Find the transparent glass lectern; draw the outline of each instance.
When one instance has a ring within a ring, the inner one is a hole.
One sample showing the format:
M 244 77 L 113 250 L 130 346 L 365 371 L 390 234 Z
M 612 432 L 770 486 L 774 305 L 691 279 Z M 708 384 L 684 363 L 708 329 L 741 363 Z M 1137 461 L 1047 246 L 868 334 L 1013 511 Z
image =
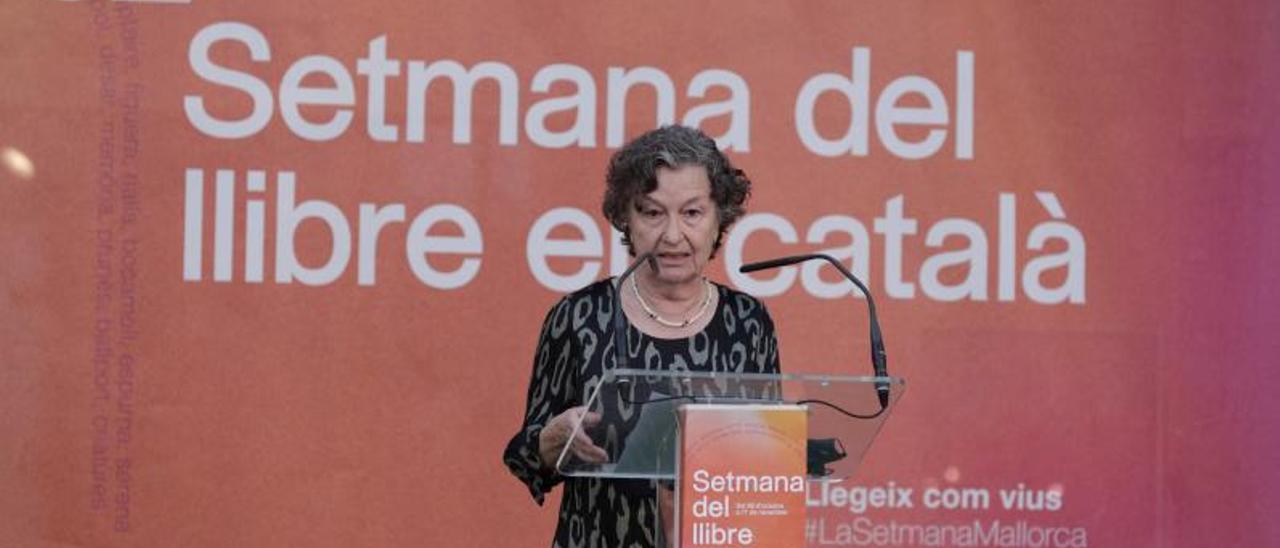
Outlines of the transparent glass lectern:
M 801 374 L 751 374 L 659 371 L 619 369 L 606 372 L 597 386 L 588 388 L 587 410 L 600 418 L 577 422 L 574 433 L 583 432 L 609 455 L 604 463 L 586 462 L 575 456 L 568 444 L 557 460 L 556 468 L 565 476 L 576 476 L 674 480 L 678 456 L 677 407 L 688 403 L 799 404 L 808 407 L 807 477 L 812 481 L 837 481 L 850 477 L 906 387 L 902 380 L 894 377 L 844 376 Z M 881 404 L 879 391 L 888 388 L 887 406 Z

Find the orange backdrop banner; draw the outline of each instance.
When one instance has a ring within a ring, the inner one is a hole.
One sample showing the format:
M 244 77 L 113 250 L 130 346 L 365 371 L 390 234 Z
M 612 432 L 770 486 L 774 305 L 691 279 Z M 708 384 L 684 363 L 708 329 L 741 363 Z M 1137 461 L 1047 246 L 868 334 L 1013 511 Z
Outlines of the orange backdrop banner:
M 519 425 L 540 320 L 559 295 L 621 270 L 629 257 L 599 212 L 606 160 L 625 140 L 659 124 L 684 123 L 706 130 L 756 182 L 748 214 L 730 231 L 709 275 L 766 301 L 778 326 L 783 369 L 794 372 L 868 374 L 864 302 L 833 272 L 814 264 L 743 276 L 737 265 L 785 254 L 826 251 L 866 280 L 880 304 L 891 370 L 911 386 L 854 480 L 808 493 L 809 544 L 1064 546 L 1261 545 L 1279 538 L 1280 484 L 1270 466 L 1280 458 L 1276 322 L 1278 121 L 1279 10 L 1270 2 L 658 2 L 267 2 L 17 0 L 1 7 L 0 170 L 0 475 L 0 546 L 545 546 L 554 528 L 556 499 L 539 509 L 501 463 L 502 448 Z

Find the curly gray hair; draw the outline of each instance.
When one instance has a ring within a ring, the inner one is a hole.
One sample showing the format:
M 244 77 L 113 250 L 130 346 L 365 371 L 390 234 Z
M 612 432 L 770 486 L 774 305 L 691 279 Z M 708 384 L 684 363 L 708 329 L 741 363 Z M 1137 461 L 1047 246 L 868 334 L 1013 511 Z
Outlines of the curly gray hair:
M 634 257 L 635 252 L 629 237 L 627 224 L 629 211 L 633 208 L 637 197 L 653 192 L 657 186 L 656 174 L 659 167 L 675 168 L 690 165 L 698 165 L 705 168 L 711 184 L 711 196 L 716 206 L 720 230 L 712 249 L 712 257 L 720 246 L 723 236 L 729 227 L 745 213 L 744 204 L 751 193 L 751 181 L 741 169 L 736 168 L 718 148 L 715 141 L 697 129 L 676 125 L 669 125 L 650 131 L 632 140 L 611 157 L 605 177 L 606 187 L 602 205 L 603 214 L 615 228 L 623 234 L 623 242 Z

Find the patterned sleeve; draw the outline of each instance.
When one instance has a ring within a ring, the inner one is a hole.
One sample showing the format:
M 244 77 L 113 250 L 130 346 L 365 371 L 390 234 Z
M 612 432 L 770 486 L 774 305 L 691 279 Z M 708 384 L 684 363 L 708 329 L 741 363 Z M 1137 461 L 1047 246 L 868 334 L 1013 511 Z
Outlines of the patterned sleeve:
M 765 354 L 764 365 L 761 372 L 768 374 L 776 374 L 781 372 L 780 367 L 780 352 L 774 324 L 767 310 L 762 305 L 761 308 L 763 319 L 763 335 L 764 347 L 762 350 Z
M 511 439 L 504 452 L 504 462 L 516 478 L 524 482 L 537 503 L 542 505 L 546 494 L 564 478 L 549 468 L 544 468 L 539 450 L 539 435 L 543 427 L 550 419 L 572 406 L 573 369 L 570 365 L 573 350 L 572 337 L 569 329 L 570 301 L 565 297 L 550 311 L 544 321 L 534 358 L 533 369 L 528 390 L 525 416 L 522 427 Z

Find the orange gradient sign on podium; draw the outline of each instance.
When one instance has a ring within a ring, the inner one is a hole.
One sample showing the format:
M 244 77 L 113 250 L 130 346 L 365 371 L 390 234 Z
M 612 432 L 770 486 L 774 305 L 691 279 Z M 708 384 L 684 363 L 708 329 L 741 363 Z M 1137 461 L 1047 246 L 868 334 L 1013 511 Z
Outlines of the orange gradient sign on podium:
M 697 404 L 680 408 L 681 455 L 679 472 L 680 546 L 686 548 L 697 546 L 750 546 L 786 548 L 803 545 L 805 530 L 805 480 L 807 411 L 804 406 L 752 404 L 745 405 Z

